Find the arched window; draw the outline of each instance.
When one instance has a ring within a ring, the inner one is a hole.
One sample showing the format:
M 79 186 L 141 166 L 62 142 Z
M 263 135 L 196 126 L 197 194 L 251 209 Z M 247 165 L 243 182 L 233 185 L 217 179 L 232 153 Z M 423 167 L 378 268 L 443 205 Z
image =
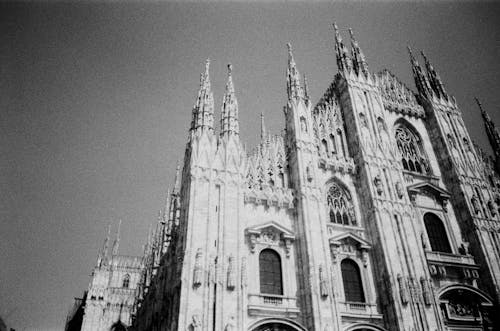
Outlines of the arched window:
M 426 213 L 424 216 L 424 221 L 426 230 L 429 240 L 432 251 L 442 252 L 447 253 L 451 253 L 451 248 L 449 243 L 444 225 L 440 218 L 434 214 L 430 213 Z
M 332 134 L 330 134 L 330 139 L 332 146 L 332 155 L 337 153 L 337 148 L 334 135 Z
M 429 164 L 425 153 L 423 149 L 420 137 L 404 125 L 397 125 L 395 137 L 398 149 L 402 158 L 402 162 L 404 170 L 425 174 L 430 174 Z
M 260 284 L 260 292 L 263 294 L 283 295 L 282 283 L 282 279 L 281 260 L 279 254 L 275 251 L 271 249 L 265 249 L 261 251 L 259 258 Z
M 130 278 L 129 274 L 126 274 L 123 279 L 122 286 L 122 287 L 127 288 L 129 287 L 130 279 Z
M 351 197 L 349 193 L 334 182 L 330 187 L 327 194 L 327 198 L 328 212 L 330 218 L 330 222 L 339 224 L 348 225 L 356 225 L 356 220 L 354 216 L 354 210 Z
M 326 140 L 324 139 L 323 138 L 321 142 L 322 146 L 322 151 L 321 149 L 322 156 L 323 156 L 327 157 L 328 155 L 328 145 Z
M 360 272 L 358 265 L 354 261 L 350 259 L 344 259 L 341 263 L 341 270 L 344 288 L 345 300 L 348 302 L 365 302 L 364 292 L 363 290 Z

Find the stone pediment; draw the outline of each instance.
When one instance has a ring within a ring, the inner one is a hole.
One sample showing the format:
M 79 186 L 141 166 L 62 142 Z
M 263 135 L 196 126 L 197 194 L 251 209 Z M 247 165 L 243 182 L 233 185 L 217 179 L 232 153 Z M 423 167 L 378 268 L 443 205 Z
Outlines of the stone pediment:
M 273 221 L 252 227 L 247 228 L 247 233 L 249 234 L 253 234 L 260 235 L 265 232 L 273 232 L 277 233 L 281 235 L 281 237 L 286 238 L 295 239 L 295 237 L 292 231 L 281 225 Z
M 437 200 L 442 202 L 447 201 L 450 197 L 450 193 L 443 189 L 438 186 L 428 182 L 421 182 L 407 187 L 407 189 L 411 199 L 414 200 L 416 194 L 431 195 L 437 199 Z
M 363 250 L 367 250 L 371 248 L 371 247 L 370 243 L 366 240 L 355 234 L 351 232 L 346 232 L 337 235 L 329 239 L 330 246 L 331 245 L 338 246 L 342 245 L 343 242 L 349 242 L 349 241 L 355 244 L 359 249 Z
M 247 228 L 246 232 L 249 238 L 250 248 L 252 253 L 256 252 L 255 251 L 255 247 L 257 243 L 268 246 L 278 246 L 282 243 L 284 243 L 286 254 L 288 258 L 290 254 L 290 249 L 291 245 L 295 238 L 295 236 L 292 231 L 281 225 L 275 222 L 271 221 L 263 224 Z

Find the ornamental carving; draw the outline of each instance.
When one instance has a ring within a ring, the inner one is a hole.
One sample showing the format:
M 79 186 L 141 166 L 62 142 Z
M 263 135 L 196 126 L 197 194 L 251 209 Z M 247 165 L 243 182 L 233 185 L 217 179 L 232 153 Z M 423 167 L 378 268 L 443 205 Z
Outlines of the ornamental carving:
M 290 257 L 292 244 L 295 238 L 291 231 L 274 222 L 270 222 L 259 226 L 248 228 L 246 231 L 251 252 L 255 254 L 255 249 L 258 244 L 266 246 L 278 246 L 282 245 L 285 249 L 286 257 Z

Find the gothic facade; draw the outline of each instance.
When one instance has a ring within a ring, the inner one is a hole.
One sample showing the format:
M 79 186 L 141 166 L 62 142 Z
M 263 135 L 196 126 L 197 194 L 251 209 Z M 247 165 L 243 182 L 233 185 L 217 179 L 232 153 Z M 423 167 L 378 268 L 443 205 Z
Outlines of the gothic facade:
M 481 109 L 496 159 L 491 158 L 473 144 L 455 99 L 446 91 L 439 75 L 424 54 L 422 66 L 409 49 L 416 91 L 410 89 L 389 71 L 371 72 L 360 47 L 350 30 L 350 51 L 335 25 L 335 49 L 338 72 L 316 105 L 310 100 L 306 80 L 301 77 L 289 44 L 286 80 L 287 102 L 283 109 L 285 125 L 282 135 L 268 134 L 262 117 L 260 144 L 252 152 L 246 151 L 239 135 L 238 104 L 230 65 L 221 112 L 220 132 L 216 132 L 214 122 L 216 117 L 207 61 L 194 108 L 182 167 L 178 167 L 176 183 L 159 218 L 158 227 L 147 243 L 132 319 L 132 330 L 248 331 L 419 330 L 494 330 L 500 294 L 500 136 L 485 111 Z
M 117 234 L 113 244 L 111 252 L 109 252 L 109 230 L 102 249 L 99 251 L 96 264 L 92 272 L 89 286 L 82 299 L 76 297 L 74 307 L 70 311 L 67 318 L 65 330 L 72 331 L 125 331 L 132 323 L 132 316 L 135 306 L 138 288 L 144 267 L 143 258 L 131 256 L 119 255 L 119 225 Z

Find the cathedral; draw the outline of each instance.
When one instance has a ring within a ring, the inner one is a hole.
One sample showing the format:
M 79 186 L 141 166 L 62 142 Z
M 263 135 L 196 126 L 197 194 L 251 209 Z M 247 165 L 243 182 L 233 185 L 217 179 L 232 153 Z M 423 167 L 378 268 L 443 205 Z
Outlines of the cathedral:
M 207 59 L 192 114 L 183 163 L 178 169 L 174 187 L 160 213 L 157 228 L 149 236 L 142 258 L 119 257 L 117 250 L 107 259 L 107 241 L 99 256 L 84 307 L 82 330 L 117 330 L 121 327 L 136 331 L 156 330 L 181 331 L 384 331 L 498 330 L 500 291 L 500 135 L 486 112 L 477 101 L 494 155 L 488 155 L 473 143 L 464 123 L 461 110 L 454 97 L 447 92 L 437 71 L 425 55 L 419 59 L 408 49 L 416 90 L 411 90 L 388 70 L 375 73 L 370 70 L 360 46 L 350 30 L 350 48 L 335 25 L 334 45 L 338 72 L 317 103 L 310 101 L 306 78 L 301 77 L 289 43 L 286 76 L 287 101 L 283 108 L 285 126 L 279 135 L 268 134 L 261 114 L 261 141 L 254 150 L 246 150 L 239 134 L 237 90 L 230 64 L 220 115 L 215 113 Z M 220 131 L 216 132 L 214 121 L 220 117 Z M 107 312 L 106 324 L 98 324 Z

